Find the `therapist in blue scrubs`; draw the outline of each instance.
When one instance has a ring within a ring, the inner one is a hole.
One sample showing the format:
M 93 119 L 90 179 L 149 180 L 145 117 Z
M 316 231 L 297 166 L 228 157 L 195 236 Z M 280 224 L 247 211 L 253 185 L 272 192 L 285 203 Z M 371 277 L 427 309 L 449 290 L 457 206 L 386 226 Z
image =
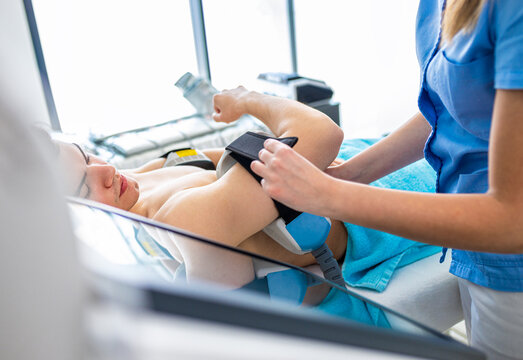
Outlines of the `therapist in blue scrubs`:
M 451 273 L 458 277 L 470 344 L 486 352 L 490 358 L 523 358 L 523 0 L 420 0 L 417 20 L 417 54 L 421 70 L 421 83 L 418 101 L 420 111 L 397 130 L 364 152 L 340 165 L 330 167 L 324 174 L 290 148 L 280 142 L 268 140 L 260 154 L 261 161 L 253 163 L 252 170 L 264 178 L 262 185 L 269 195 L 293 208 L 384 231 L 422 242 L 452 248 Z M 365 185 L 423 157 L 423 154 L 437 173 L 436 194 L 431 194 L 381 189 Z

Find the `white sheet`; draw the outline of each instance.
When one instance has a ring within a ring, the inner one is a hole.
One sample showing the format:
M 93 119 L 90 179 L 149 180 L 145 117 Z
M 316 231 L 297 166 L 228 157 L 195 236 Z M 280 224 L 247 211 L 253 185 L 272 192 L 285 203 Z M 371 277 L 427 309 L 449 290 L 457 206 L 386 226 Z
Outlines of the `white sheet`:
M 372 300 L 409 317 L 436 330 L 443 331 L 448 329 L 463 319 L 463 316 L 460 299 L 457 278 L 448 272 L 451 256 L 447 256 L 444 263 L 439 264 L 440 253 L 434 255 L 409 265 L 396 271 L 387 288 L 384 292 L 380 293 L 374 291 L 348 287 L 352 290 Z

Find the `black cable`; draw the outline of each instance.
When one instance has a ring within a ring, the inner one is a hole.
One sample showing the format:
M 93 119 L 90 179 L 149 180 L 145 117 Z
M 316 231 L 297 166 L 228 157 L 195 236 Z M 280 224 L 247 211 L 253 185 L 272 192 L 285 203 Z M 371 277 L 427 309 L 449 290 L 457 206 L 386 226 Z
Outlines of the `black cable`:
M 325 242 L 321 247 L 311 252 L 317 261 L 324 275 L 325 279 L 331 281 L 344 288 L 345 288 L 345 282 L 343 278 L 341 270 L 337 261 L 334 257 L 332 252 L 329 248 Z

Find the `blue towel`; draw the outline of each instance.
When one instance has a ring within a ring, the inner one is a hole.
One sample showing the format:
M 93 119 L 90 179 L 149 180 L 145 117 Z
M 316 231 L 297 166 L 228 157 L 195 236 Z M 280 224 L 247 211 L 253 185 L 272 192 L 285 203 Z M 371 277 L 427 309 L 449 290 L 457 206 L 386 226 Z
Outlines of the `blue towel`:
M 351 286 L 371 289 L 380 292 L 385 289 L 396 270 L 411 263 L 441 251 L 441 248 L 413 241 L 386 233 L 351 224 L 345 223 L 348 234 L 348 241 L 342 272 L 346 282 Z M 420 160 L 371 184 L 373 186 L 384 188 L 422 192 L 435 192 L 436 176 L 435 172 L 425 160 Z M 384 325 L 382 315 L 372 307 L 367 306 L 367 312 L 362 312 L 363 304 L 355 305 L 356 299 L 334 289 L 319 306 L 320 310 L 377 325 Z M 380 139 L 352 139 L 343 141 L 338 157 L 347 160 L 379 140 Z

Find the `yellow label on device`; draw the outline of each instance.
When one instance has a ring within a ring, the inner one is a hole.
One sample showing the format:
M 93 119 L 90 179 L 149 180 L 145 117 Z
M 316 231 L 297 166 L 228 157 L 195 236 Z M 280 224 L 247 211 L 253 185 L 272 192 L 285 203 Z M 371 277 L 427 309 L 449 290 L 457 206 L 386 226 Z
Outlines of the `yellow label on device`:
M 176 151 L 176 153 L 179 157 L 183 157 L 188 156 L 197 155 L 197 154 L 196 150 L 192 149 L 186 149 L 184 150 Z

